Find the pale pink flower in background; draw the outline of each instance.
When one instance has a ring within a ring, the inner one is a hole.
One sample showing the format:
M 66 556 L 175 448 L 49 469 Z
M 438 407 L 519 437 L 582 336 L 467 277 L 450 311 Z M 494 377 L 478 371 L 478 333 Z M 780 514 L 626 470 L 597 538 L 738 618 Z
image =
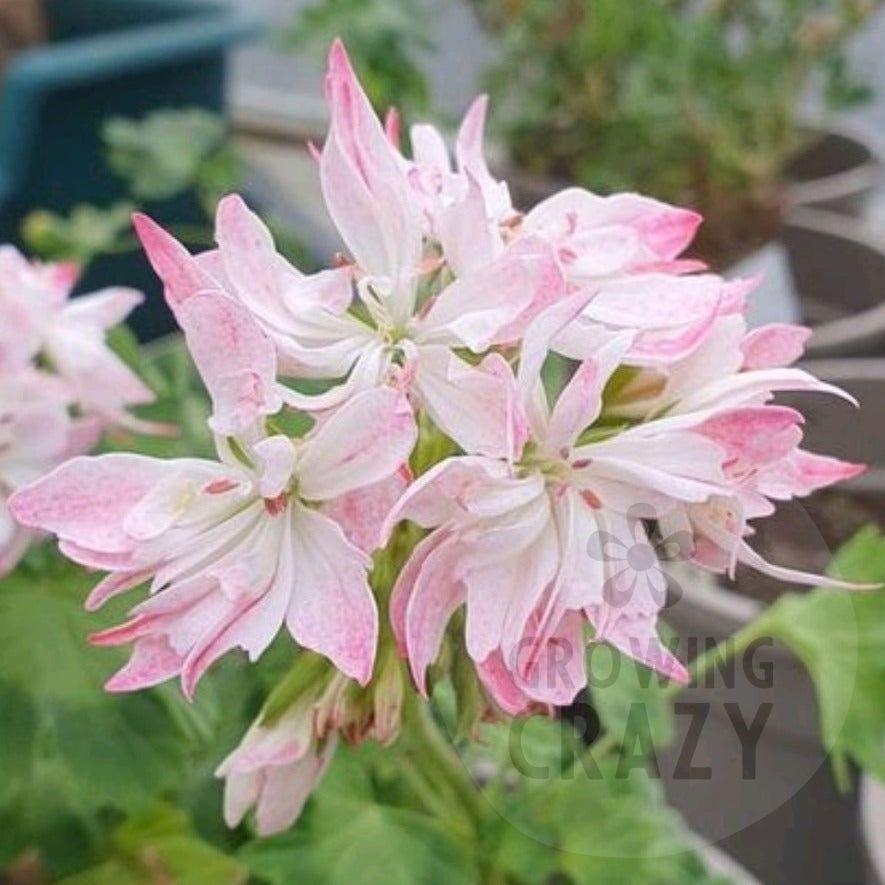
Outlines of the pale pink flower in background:
M 0 366 L 18 365 L 41 354 L 47 358 L 55 371 L 70 387 L 71 397 L 83 411 L 94 414 L 108 423 L 146 432 L 163 432 L 169 428 L 140 420 L 126 412 L 126 407 L 153 402 L 154 394 L 108 346 L 105 339 L 109 329 L 121 323 L 144 298 L 140 293 L 128 288 L 116 287 L 71 299 L 70 294 L 78 275 L 77 266 L 69 264 L 44 264 L 28 261 L 13 245 L 0 246 L 0 315 L 5 319 L 0 334 Z
M 8 369 L 0 373 L 0 577 L 14 568 L 35 536 L 35 532 L 17 523 L 7 509 L 7 499 L 14 490 L 38 478 L 67 458 L 88 451 L 97 441 L 101 432 L 101 424 L 92 418 L 71 418 L 69 410 L 71 403 L 69 388 L 59 379 L 29 366 L 16 370 Z
M 73 459 L 11 497 L 10 508 L 21 524 L 57 534 L 62 552 L 85 566 L 110 571 L 86 601 L 94 609 L 111 597 L 150 580 L 151 598 L 135 607 L 129 622 L 91 637 L 99 645 L 135 644 L 130 662 L 107 683 L 108 690 L 130 691 L 180 675 L 184 693 L 190 697 L 200 676 L 219 656 L 238 646 L 257 659 L 285 623 L 296 642 L 327 656 L 342 672 L 364 684 L 371 677 L 377 633 L 377 610 L 367 582 L 370 556 L 349 542 L 337 522 L 306 504 L 328 502 L 394 474 L 408 457 L 415 442 L 414 420 L 406 401 L 391 388 L 378 388 L 357 396 L 302 440 L 276 435 L 244 444 L 245 458 L 220 440 L 218 462 L 195 459 L 162 460 L 122 453 Z
M 276 721 L 269 725 L 253 724 L 239 745 L 221 764 L 216 771 L 216 776 L 224 779 L 224 819 L 228 826 L 236 827 L 250 809 L 254 808 L 256 829 L 260 836 L 269 836 L 289 828 L 299 816 L 307 799 L 322 777 L 337 748 L 337 734 L 320 741 L 315 734 L 315 697 L 311 694 L 295 704 Z

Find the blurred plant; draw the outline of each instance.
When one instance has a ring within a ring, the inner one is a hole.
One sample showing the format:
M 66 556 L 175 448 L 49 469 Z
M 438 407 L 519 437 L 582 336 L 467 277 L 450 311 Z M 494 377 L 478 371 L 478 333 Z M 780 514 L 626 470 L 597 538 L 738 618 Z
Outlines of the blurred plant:
M 102 127 L 108 165 L 125 183 L 129 198 L 104 207 L 81 203 L 65 215 L 37 208 L 23 222 L 22 237 L 29 250 L 46 260 L 73 260 L 84 266 L 100 256 L 135 251 L 140 248 L 131 228 L 132 211 L 165 203 L 165 216 L 188 218 L 170 225 L 188 244 L 203 246 L 213 243 L 213 212 L 220 197 L 243 187 L 244 165 L 242 157 L 229 137 L 224 118 L 200 109 L 164 109 L 139 119 L 111 118 Z M 302 264 L 311 264 L 305 245 L 279 223 L 270 218 L 270 225 L 278 237 L 283 253 Z
M 830 108 L 842 108 L 869 99 L 871 89 L 854 78 L 844 52 L 845 39 L 878 7 L 880 0 L 619 0 L 465 0 L 496 42 L 496 61 L 486 78 L 498 108 L 494 122 L 516 165 L 528 174 L 523 183 L 533 200 L 545 187 L 544 178 L 566 179 L 603 193 L 634 189 L 671 202 L 698 208 L 707 218 L 696 247 L 706 260 L 731 260 L 769 238 L 778 228 L 784 169 L 805 139 L 798 115 L 802 97 L 814 79 Z M 427 108 L 430 87 L 417 59 L 434 44 L 418 0 L 318 0 L 302 14 L 292 31 L 295 45 L 325 46 L 336 33 L 346 37 L 376 109 L 402 105 L 407 114 Z
M 103 136 L 107 146 L 107 157 L 110 168 L 126 181 L 133 197 L 147 201 L 169 200 L 189 190 L 194 191 L 207 214 L 211 214 L 219 198 L 239 184 L 242 178 L 242 159 L 227 136 L 227 127 L 222 117 L 200 109 L 160 110 L 139 121 L 114 117 L 103 125 Z
M 822 78 L 826 99 L 841 106 L 863 100 L 870 92 L 852 79 L 843 51 L 845 39 L 879 4 L 873 0 L 703 0 L 699 2 L 628 0 L 471 0 L 481 19 L 492 29 L 501 45 L 489 82 L 497 99 L 504 102 L 502 132 L 516 164 L 531 174 L 569 179 L 601 192 L 636 189 L 666 200 L 699 208 L 707 218 L 698 246 L 705 258 L 731 258 L 767 238 L 778 223 L 780 189 L 786 164 L 804 139 L 796 112 L 813 75 Z
M 363 76 L 363 84 L 374 106 L 381 111 L 397 106 L 407 118 L 427 112 L 431 105 L 431 95 L 427 79 L 421 65 L 421 56 L 436 47 L 431 36 L 430 16 L 419 0 L 317 0 L 300 12 L 284 38 L 284 44 L 294 49 L 307 48 L 323 53 L 336 36 L 342 37 Z

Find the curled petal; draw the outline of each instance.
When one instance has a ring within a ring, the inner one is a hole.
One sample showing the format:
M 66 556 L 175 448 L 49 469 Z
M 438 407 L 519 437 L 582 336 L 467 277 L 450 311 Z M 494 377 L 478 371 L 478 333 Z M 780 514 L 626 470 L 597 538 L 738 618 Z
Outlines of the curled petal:
M 760 327 L 749 332 L 740 345 L 743 358 L 743 370 L 763 369 L 788 366 L 800 358 L 804 351 L 804 346 L 811 334 L 811 329 L 803 326 L 775 323 Z

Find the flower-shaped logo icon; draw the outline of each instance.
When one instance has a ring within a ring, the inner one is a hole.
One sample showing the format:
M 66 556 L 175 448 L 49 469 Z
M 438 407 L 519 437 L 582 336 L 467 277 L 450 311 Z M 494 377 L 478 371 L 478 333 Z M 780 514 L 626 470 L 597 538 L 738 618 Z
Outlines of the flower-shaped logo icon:
M 687 561 L 690 557 L 694 545 L 689 531 L 677 531 L 666 537 L 650 539 L 645 524 L 656 521 L 658 514 L 653 505 L 637 503 L 631 506 L 627 513 L 623 532 L 617 533 L 607 530 L 600 530 L 592 534 L 588 541 L 587 552 L 593 558 L 606 564 L 606 578 L 603 588 L 603 597 L 606 603 L 616 608 L 627 607 L 637 595 L 650 601 L 659 608 L 666 602 L 667 577 L 662 567 L 663 562 Z

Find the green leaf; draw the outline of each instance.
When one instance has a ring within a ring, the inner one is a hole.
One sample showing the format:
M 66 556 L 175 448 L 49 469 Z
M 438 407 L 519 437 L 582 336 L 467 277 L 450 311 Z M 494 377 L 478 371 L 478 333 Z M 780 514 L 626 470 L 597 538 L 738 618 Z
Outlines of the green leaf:
M 99 255 L 116 252 L 126 247 L 123 237 L 130 231 L 133 204 L 121 202 L 104 209 L 89 205 L 76 205 L 66 216 L 46 210 L 35 210 L 27 215 L 22 225 L 22 237 L 29 251 L 45 260 L 71 260 L 87 264 Z
M 678 815 L 665 807 L 660 786 L 644 769 L 619 770 L 617 760 L 608 757 L 599 769 L 585 770 L 580 764 L 560 777 L 534 784 L 534 788 L 518 790 L 504 816 L 507 821 L 497 845 L 496 861 L 520 882 L 544 883 L 554 868 L 578 885 L 602 883 L 609 885 L 658 885 L 662 883 L 709 883 L 710 877 L 691 846 L 690 836 Z
M 770 634 L 788 646 L 804 664 L 814 682 L 820 707 L 821 727 L 824 743 L 831 753 L 836 771 L 843 783 L 847 781 L 846 761 L 850 759 L 880 778 L 885 778 L 885 617 L 885 589 L 849 592 L 830 588 L 820 588 L 810 592 L 783 596 L 769 611 L 764 623 Z M 860 582 L 885 582 L 885 538 L 874 526 L 862 530 L 839 551 L 834 561 L 832 571 L 845 579 Z
M 248 878 L 247 867 L 234 858 L 225 854 L 197 837 L 184 813 L 169 807 L 160 807 L 154 811 L 124 823 L 112 836 L 110 856 L 101 864 L 82 873 L 63 880 L 64 885 L 155 885 L 160 882 L 168 882 L 177 885 L 238 885 Z
M 671 740 L 673 733 L 672 709 L 664 691 L 667 682 L 646 667 L 605 644 L 592 644 L 588 653 L 588 682 L 594 705 L 606 732 L 613 734 L 623 746 L 663 746 Z
M 298 13 L 283 43 L 296 48 L 308 47 L 324 53 L 333 38 L 339 36 L 344 40 L 362 83 L 374 107 L 383 113 L 388 107 L 395 106 L 403 110 L 407 116 L 426 112 L 430 104 L 430 92 L 422 56 L 434 46 L 428 19 L 422 6 L 415 0 L 316 0 Z
M 146 200 L 166 200 L 198 186 L 208 192 L 227 190 L 236 185 L 239 176 L 237 164 L 229 156 L 219 159 L 218 155 L 226 146 L 226 126 L 222 117 L 196 108 L 190 109 L 168 109 L 157 111 L 139 120 L 112 118 L 104 123 L 103 132 L 109 165 L 117 174 L 126 179 L 133 196 Z
M 274 885 L 288 885 L 291 881 L 321 882 L 325 885 L 349 885 L 355 881 L 365 885 L 413 885 L 417 883 L 471 883 L 477 880 L 464 848 L 438 822 L 422 813 L 377 802 L 368 789 L 365 773 L 354 782 L 337 778 L 334 773 L 338 760 L 313 798 L 307 812 L 291 832 L 274 838 L 250 843 L 239 854 L 254 874 Z M 350 772 L 354 770 L 346 761 L 343 767 Z M 342 749 L 339 758 L 348 753 Z
M 7 861 L 34 843 L 53 855 L 59 829 L 82 834 L 95 830 L 102 809 L 137 810 L 179 785 L 187 770 L 188 753 L 196 748 L 205 728 L 174 686 L 123 696 L 107 695 L 101 688 L 106 678 L 122 663 L 123 651 L 91 648 L 86 641 L 87 634 L 108 624 L 108 620 L 82 611 L 82 592 L 96 580 L 78 568 L 56 564 L 42 573 L 23 566 L 0 582 L 0 707 L 5 711 L 0 720 L 0 818 L 8 824 L 0 828 L 0 863 Z

